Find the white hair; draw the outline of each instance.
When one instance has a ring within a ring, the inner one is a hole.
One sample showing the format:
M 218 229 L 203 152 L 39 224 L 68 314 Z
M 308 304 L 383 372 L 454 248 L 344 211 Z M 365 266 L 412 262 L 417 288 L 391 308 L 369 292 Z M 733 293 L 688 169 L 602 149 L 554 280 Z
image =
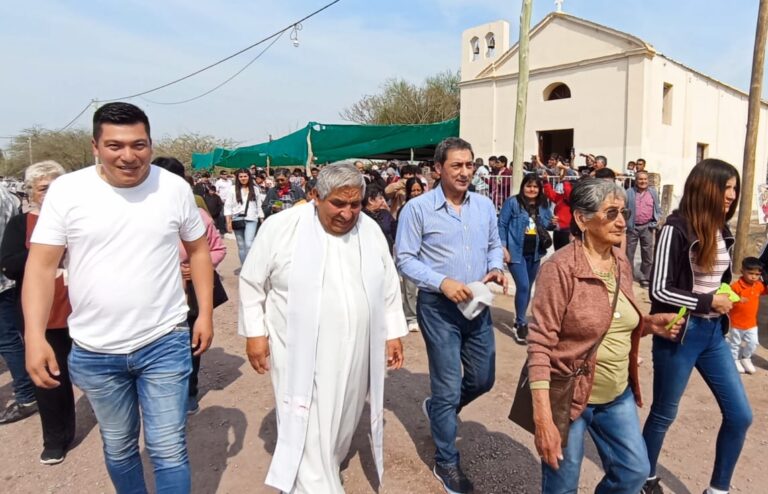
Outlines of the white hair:
M 324 200 L 334 190 L 344 187 L 359 188 L 364 197 L 366 185 L 363 175 L 359 172 L 355 166 L 348 164 L 338 164 L 340 165 L 326 166 L 318 174 L 316 187 L 319 199 Z
M 51 160 L 46 160 L 31 165 L 25 169 L 24 178 L 24 187 L 27 193 L 31 196 L 32 190 L 38 181 L 42 179 L 48 178 L 52 180 L 66 173 L 65 169 L 58 162 Z

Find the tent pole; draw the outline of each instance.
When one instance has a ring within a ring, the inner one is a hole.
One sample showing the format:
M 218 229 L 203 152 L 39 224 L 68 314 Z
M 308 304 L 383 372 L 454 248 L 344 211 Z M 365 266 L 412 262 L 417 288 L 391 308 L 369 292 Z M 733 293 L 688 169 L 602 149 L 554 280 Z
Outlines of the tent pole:
M 312 125 L 308 126 L 307 139 L 307 149 L 308 151 L 307 156 L 307 160 L 305 168 L 305 173 L 308 177 L 311 175 L 310 170 L 313 160 L 313 155 L 311 137 L 311 126 Z
M 412 148 L 410 148 L 410 161 L 413 162 L 414 160 L 414 149 Z

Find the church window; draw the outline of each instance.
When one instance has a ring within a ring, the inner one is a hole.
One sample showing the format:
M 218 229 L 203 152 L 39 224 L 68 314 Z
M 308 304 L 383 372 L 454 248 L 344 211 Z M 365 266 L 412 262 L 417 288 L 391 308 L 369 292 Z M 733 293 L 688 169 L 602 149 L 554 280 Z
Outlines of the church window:
M 549 85 L 544 91 L 544 100 L 546 101 L 571 98 L 571 93 L 570 89 L 566 84 L 558 82 Z

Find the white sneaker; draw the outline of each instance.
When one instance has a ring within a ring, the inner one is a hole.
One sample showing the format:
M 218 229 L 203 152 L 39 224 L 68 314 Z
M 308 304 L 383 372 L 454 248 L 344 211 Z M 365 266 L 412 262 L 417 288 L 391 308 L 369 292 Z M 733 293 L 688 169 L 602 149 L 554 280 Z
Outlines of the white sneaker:
M 742 361 L 737 359 L 737 360 L 734 361 L 738 372 L 741 374 L 743 374 L 745 373 L 745 369 L 743 365 L 742 366 Z
M 420 328 L 417 322 L 412 322 L 408 324 L 408 328 L 409 332 L 418 332 Z
M 747 374 L 754 374 L 756 371 L 756 369 L 750 358 L 743 358 L 740 362 L 744 370 Z

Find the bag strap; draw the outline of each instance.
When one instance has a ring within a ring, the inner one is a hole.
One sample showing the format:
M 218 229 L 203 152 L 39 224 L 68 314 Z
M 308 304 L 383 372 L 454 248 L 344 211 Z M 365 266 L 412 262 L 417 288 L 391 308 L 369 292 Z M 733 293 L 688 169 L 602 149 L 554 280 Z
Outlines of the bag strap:
M 581 367 L 577 369 L 576 374 L 585 373 L 587 364 L 599 347 L 610 329 L 610 327 L 589 350 L 584 359 Z M 612 319 L 616 310 L 620 289 L 621 273 L 619 264 L 617 259 L 616 266 L 617 273 L 615 290 L 612 302 L 611 317 Z

